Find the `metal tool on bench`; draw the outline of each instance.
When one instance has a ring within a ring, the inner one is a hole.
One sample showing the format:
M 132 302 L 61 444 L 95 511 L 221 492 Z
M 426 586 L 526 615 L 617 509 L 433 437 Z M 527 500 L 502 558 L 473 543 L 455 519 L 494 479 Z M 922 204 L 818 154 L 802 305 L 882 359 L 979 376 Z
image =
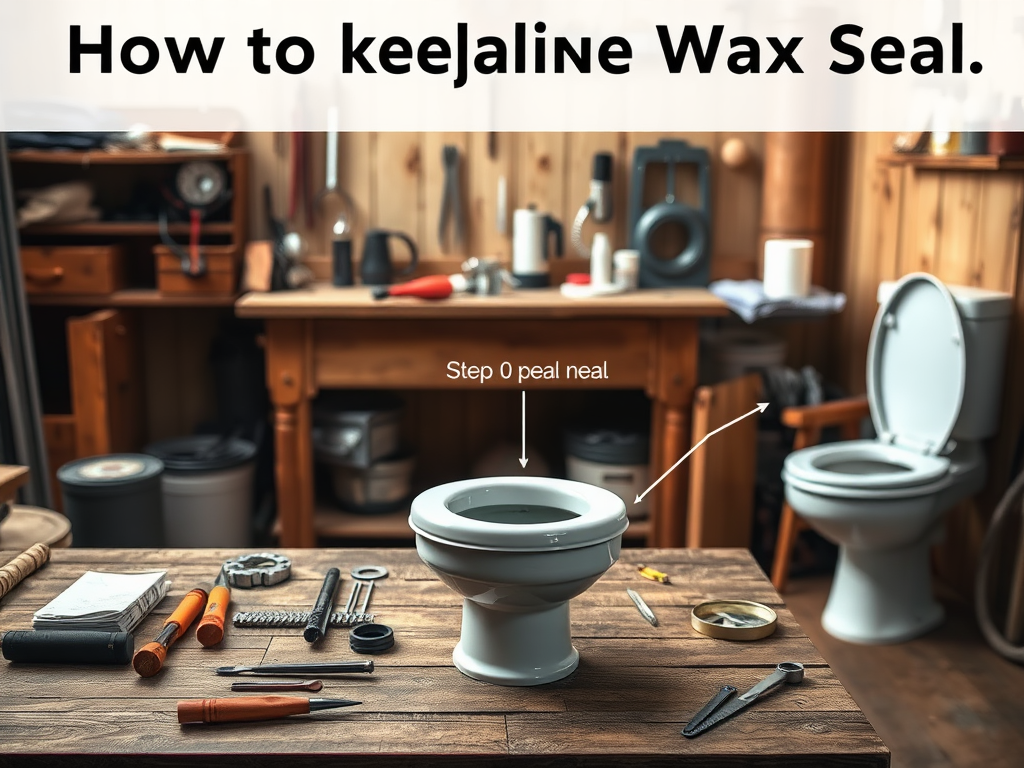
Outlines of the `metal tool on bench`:
M 319 641 L 325 636 L 333 607 L 334 595 L 340 580 L 340 569 L 331 567 L 327 572 L 319 594 L 303 633 L 304 640 L 311 643 Z
M 341 674 L 373 673 L 375 664 L 371 661 L 328 662 L 267 664 L 251 666 L 228 666 L 218 667 L 215 671 L 217 675 L 226 676 L 246 674 L 271 675 L 280 674 L 284 675 L 307 674 L 319 676 Z
M 694 717 L 681 732 L 684 736 L 695 737 L 728 718 L 738 713 L 784 683 L 797 684 L 804 679 L 804 665 L 794 662 L 783 662 L 778 664 L 774 672 L 735 699 L 730 699 L 738 689 L 730 685 L 724 686 Z
M 626 589 L 627 594 L 636 607 L 644 619 L 648 621 L 654 627 L 658 627 L 658 621 L 654 613 L 638 593 L 631 589 Z
M 358 705 L 363 702 L 343 699 L 306 699 L 297 697 L 278 696 L 240 697 L 222 699 L 211 699 L 184 701 L 178 701 L 177 714 L 179 724 L 258 721 L 278 719 L 292 715 Z
M 248 588 L 259 586 L 271 586 L 281 583 L 289 578 L 291 574 L 291 562 L 289 558 L 276 553 L 264 552 L 237 557 L 227 561 L 223 566 L 226 580 L 231 587 Z
M 319 680 L 272 680 L 268 681 L 256 680 L 258 681 L 233 682 L 229 689 L 234 692 L 276 692 L 304 690 L 311 692 L 319 692 L 323 687 L 323 682 Z
M 311 614 L 309 612 L 272 610 L 260 610 L 262 611 L 239 612 L 235 613 L 232 619 L 234 626 L 249 628 L 305 628 L 309 622 Z M 375 622 L 375 614 L 351 613 L 336 613 L 331 613 L 326 625 L 332 628 L 347 628 L 362 624 Z

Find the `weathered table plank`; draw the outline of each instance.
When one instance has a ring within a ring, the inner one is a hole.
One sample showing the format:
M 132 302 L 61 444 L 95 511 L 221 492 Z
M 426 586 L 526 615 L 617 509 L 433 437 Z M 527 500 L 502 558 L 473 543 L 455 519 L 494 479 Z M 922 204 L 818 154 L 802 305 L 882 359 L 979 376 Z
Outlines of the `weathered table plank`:
M 459 635 L 460 601 L 408 550 L 292 550 L 293 578 L 270 589 L 232 590 L 232 610 L 309 610 L 327 567 L 342 568 L 341 601 L 348 595 L 350 567 L 366 563 L 386 564 L 391 575 L 375 589 L 371 609 L 396 632 L 396 648 L 375 658 L 375 674 L 326 679 L 322 696 L 359 699 L 360 707 L 267 723 L 180 727 L 174 710 L 179 699 L 230 696 L 231 679 L 214 675 L 215 666 L 353 658 L 345 630 L 330 630 L 325 640 L 311 648 L 296 629 L 229 628 L 223 644 L 203 649 L 190 631 L 172 648 L 165 669 L 156 677 L 142 680 L 129 668 L 0 664 L 0 765 L 14 760 L 51 765 L 63 755 L 75 764 L 175 764 L 258 765 L 333 762 L 342 754 L 346 765 L 479 764 L 501 759 L 547 766 L 636 764 L 655 765 L 888 765 L 888 751 L 746 551 L 731 550 L 632 550 L 572 606 L 573 641 L 582 654 L 580 668 L 567 679 L 535 688 L 505 688 L 468 679 L 454 668 L 450 655 Z M 51 563 L 14 590 L 0 605 L 0 630 L 31 628 L 31 614 L 88 569 L 121 570 L 167 569 L 174 582 L 171 593 L 136 630 L 137 647 L 149 640 L 188 589 L 212 580 L 222 561 L 238 552 L 218 550 L 103 551 L 55 550 Z M 691 741 L 681 737 L 679 730 L 719 687 L 729 682 L 744 690 L 782 660 L 797 660 L 808 666 L 804 683 L 779 691 L 731 722 Z M 781 621 L 776 635 L 753 644 L 718 641 L 696 634 L 689 625 L 691 607 L 702 599 L 726 596 L 755 599 L 775 606 Z M 625 595 L 627 585 L 640 591 L 661 620 L 657 628 L 645 623 Z M 634 570 L 639 561 L 671 573 L 673 584 L 662 585 L 639 579 Z M 0 562 L 16 553 L 0 552 Z

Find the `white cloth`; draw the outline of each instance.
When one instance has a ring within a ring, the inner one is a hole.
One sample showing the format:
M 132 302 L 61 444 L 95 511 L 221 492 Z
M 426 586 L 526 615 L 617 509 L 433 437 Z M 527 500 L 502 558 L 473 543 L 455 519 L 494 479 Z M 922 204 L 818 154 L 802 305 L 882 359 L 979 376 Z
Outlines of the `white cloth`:
M 806 317 L 821 316 L 838 313 L 845 307 L 846 297 L 843 293 L 832 293 L 820 287 L 812 287 L 810 295 L 805 297 L 778 299 L 769 298 L 765 295 L 762 282 L 755 280 L 738 281 L 734 280 L 720 280 L 709 284 L 709 290 L 728 304 L 731 310 L 737 314 L 747 323 L 770 317 Z

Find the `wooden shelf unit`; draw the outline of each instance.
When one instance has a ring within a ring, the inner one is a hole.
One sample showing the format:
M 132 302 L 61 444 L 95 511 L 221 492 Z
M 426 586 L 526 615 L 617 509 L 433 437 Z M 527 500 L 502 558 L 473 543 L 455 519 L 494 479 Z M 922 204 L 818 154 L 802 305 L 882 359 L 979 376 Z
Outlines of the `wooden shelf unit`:
M 33 294 L 28 297 L 29 304 L 39 306 L 128 307 L 231 307 L 240 295 L 165 295 L 155 289 L 131 288 L 116 291 L 109 294 L 83 295 L 73 294 Z
M 159 224 L 155 221 L 94 221 L 90 222 L 42 224 L 31 225 L 20 230 L 22 235 L 101 236 L 120 237 L 143 236 L 159 236 Z M 203 222 L 202 229 L 204 235 L 233 235 L 235 228 L 233 222 Z M 189 234 L 189 224 L 184 222 L 170 222 L 167 228 L 169 233 L 175 235 Z
M 91 165 L 139 165 L 174 164 L 200 160 L 227 160 L 247 155 L 247 151 L 240 149 L 229 148 L 215 151 L 176 151 L 172 152 L 158 151 L 124 150 L 115 151 L 99 150 L 80 151 L 55 149 L 51 150 L 24 149 L 12 151 L 9 155 L 10 163 L 36 163 L 90 166 Z
M 994 171 L 1006 170 L 1019 171 L 1024 170 L 1024 157 L 1010 157 L 998 155 L 935 155 L 923 153 L 892 153 L 881 157 L 880 162 L 896 166 L 911 166 L 922 169 L 931 170 Z

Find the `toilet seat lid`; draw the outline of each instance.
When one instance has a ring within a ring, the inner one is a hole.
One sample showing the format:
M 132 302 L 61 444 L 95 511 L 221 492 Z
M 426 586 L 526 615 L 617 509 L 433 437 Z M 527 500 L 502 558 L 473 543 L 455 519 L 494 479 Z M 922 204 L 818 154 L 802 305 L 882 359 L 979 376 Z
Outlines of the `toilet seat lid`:
M 548 478 L 496 477 L 444 484 L 424 492 L 415 498 L 411 506 L 409 525 L 418 534 L 438 541 L 458 544 L 467 548 L 509 551 L 545 551 L 577 548 L 607 541 L 623 533 L 628 526 L 625 505 L 618 496 L 602 488 L 579 482 Z M 548 520 L 541 514 L 538 522 L 516 523 L 477 519 L 490 516 L 478 513 L 482 509 L 494 509 L 504 505 L 540 506 L 564 511 L 563 520 Z
M 867 361 L 867 388 L 872 420 L 880 440 L 926 454 L 938 454 L 945 449 L 960 412 L 965 388 L 966 354 L 961 318 L 950 290 L 931 274 L 917 273 L 902 278 L 876 315 L 870 338 Z

